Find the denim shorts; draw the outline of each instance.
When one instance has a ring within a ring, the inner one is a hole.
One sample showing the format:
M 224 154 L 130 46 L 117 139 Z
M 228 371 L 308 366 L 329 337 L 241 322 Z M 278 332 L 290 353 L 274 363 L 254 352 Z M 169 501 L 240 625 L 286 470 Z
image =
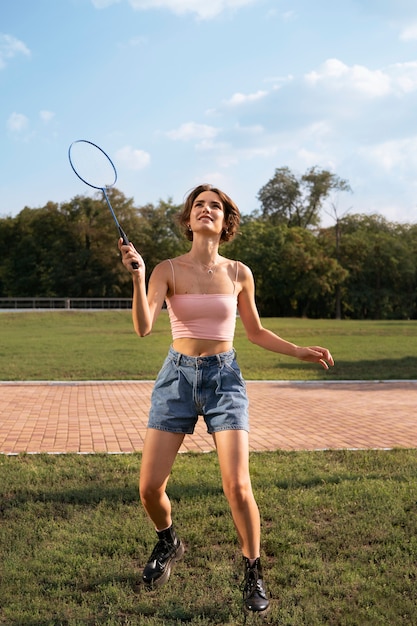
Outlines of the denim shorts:
M 171 347 L 156 380 L 152 393 L 148 427 L 175 433 L 192 434 L 199 415 L 203 416 L 210 434 L 226 430 L 249 430 L 248 403 L 245 383 L 236 360 L 234 348 L 227 352 L 205 357 L 191 357 L 177 352 Z

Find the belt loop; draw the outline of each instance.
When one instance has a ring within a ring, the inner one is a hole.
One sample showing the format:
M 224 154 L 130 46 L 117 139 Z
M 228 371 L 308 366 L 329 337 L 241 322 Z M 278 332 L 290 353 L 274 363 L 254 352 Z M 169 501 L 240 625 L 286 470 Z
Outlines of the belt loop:
M 222 365 L 222 360 L 219 354 L 216 354 L 217 361 L 218 365 L 218 367 L 221 367 Z
M 177 353 L 176 364 L 178 368 L 180 366 L 181 358 L 182 357 L 181 353 L 177 352 L 179 353 Z

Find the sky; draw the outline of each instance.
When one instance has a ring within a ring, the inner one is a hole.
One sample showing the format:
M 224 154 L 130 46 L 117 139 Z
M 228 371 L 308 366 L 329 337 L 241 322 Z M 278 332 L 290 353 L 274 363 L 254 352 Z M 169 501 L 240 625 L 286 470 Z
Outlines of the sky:
M 330 197 L 322 213 L 322 226 L 331 225 L 336 217 L 351 213 L 380 214 L 391 222 L 417 223 L 417 2 L 411 0 L 4 0 L 0 1 L 0 217 L 17 215 L 24 207 L 37 208 L 49 202 L 62 203 L 91 192 L 72 172 L 67 158 L 69 145 L 76 139 L 86 139 L 100 145 L 112 157 L 118 172 L 117 188 L 139 206 L 168 199 L 180 205 L 189 189 L 200 183 L 213 183 L 231 196 L 245 215 L 261 207 L 256 194 L 273 176 L 277 168 L 287 167 L 298 177 L 314 166 L 329 170 L 349 184 L 353 192 Z

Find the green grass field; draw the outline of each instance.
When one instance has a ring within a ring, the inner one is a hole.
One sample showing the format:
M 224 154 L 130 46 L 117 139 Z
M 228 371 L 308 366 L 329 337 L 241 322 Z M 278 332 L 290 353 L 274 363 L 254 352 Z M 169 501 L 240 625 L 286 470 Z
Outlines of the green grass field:
M 70 312 L 0 313 L 0 380 L 89 380 L 154 379 L 171 343 L 167 313 L 161 315 L 151 336 L 141 339 L 134 334 L 129 312 Z M 323 345 L 332 351 L 336 364 L 328 373 L 319 367 L 266 351 L 248 342 L 238 318 L 235 344 L 241 369 L 248 380 L 350 380 L 417 379 L 417 321 L 349 321 L 290 319 L 271 318 L 263 320 L 264 325 L 286 339 L 302 345 Z
M 10 626 L 84 626 L 89 625 L 198 626 L 243 624 L 240 586 L 241 562 L 235 532 L 221 487 L 216 454 L 179 455 L 169 485 L 176 525 L 187 546 L 185 559 L 176 565 L 168 585 L 150 594 L 140 584 L 140 572 L 155 542 L 154 532 L 137 500 L 137 477 L 141 455 L 41 456 L 0 457 L 1 506 L 0 543 L 1 556 L 0 623 Z M 272 608 L 265 620 L 246 622 L 291 626 L 414 626 L 417 622 L 417 451 L 398 450 L 394 451 L 289 453 L 252 453 L 251 460 L 253 484 L 263 520 L 263 557 L 267 584 L 273 599 Z
M 137 484 L 141 455 L 38 455 L 0 456 L 0 623 L 9 626 L 182 626 L 236 626 L 244 623 L 241 599 L 241 561 L 235 532 L 223 492 L 215 453 L 179 455 L 167 490 L 172 500 L 175 523 L 188 548 L 184 559 L 175 568 L 170 583 L 157 592 L 147 592 L 140 584 L 140 572 L 155 542 L 154 532 L 138 501 Z M 417 618 L 417 450 L 411 450 L 374 451 L 276 452 L 250 454 L 254 490 L 262 514 L 262 550 L 267 586 L 273 599 L 271 612 L 262 621 L 249 617 L 246 624 L 261 623 L 277 626 L 416 626 Z M 57 313 L 0 313 L 0 380 L 75 380 L 154 379 L 170 344 L 167 316 L 161 315 L 153 335 L 141 340 L 134 335 L 129 312 L 65 312 Z M 235 347 L 246 379 L 336 380 L 341 379 L 417 379 L 417 322 L 362 322 L 284 319 L 263 320 L 266 327 L 299 344 L 323 344 L 332 350 L 337 364 L 330 372 L 258 349 L 247 341 L 238 319 Z

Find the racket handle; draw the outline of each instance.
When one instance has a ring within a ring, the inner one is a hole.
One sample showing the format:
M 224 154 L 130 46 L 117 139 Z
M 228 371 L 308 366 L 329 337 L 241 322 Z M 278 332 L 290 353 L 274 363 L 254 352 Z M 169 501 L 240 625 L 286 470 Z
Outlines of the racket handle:
M 119 231 L 120 235 L 123 240 L 124 245 L 129 245 L 130 242 L 129 241 L 126 234 L 125 233 L 121 227 L 119 225 Z M 133 269 L 137 269 L 139 268 L 139 264 L 135 261 L 131 263 L 131 265 Z

